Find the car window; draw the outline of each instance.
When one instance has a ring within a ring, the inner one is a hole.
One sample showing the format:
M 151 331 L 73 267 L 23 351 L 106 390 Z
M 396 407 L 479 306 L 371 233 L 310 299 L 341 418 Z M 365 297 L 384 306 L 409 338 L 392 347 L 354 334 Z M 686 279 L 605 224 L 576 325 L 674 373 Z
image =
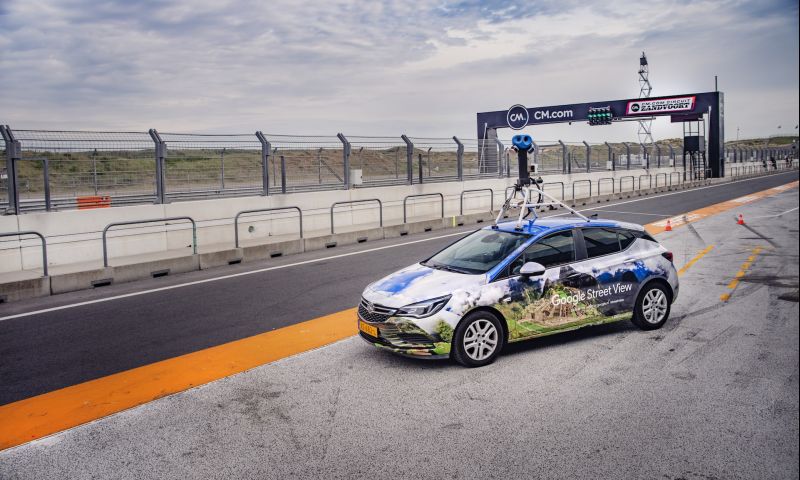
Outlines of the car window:
M 620 243 L 616 231 L 603 228 L 591 228 L 589 229 L 582 229 L 582 232 L 587 252 L 587 257 L 591 258 L 615 253 L 620 251 Z
M 509 267 L 507 276 L 513 276 L 518 275 L 521 268 L 526 262 L 536 262 L 541 264 L 547 268 L 557 265 L 572 262 L 575 257 L 575 251 L 572 230 L 567 230 L 542 238 L 527 248 Z
M 529 239 L 529 235 L 492 230 L 479 230 L 474 233 L 454 243 L 422 263 L 427 266 L 440 269 L 472 274 L 486 273 L 507 257 Z
M 618 231 L 620 244 L 620 249 L 625 250 L 634 241 L 636 237 L 632 232 L 628 231 L 622 230 Z

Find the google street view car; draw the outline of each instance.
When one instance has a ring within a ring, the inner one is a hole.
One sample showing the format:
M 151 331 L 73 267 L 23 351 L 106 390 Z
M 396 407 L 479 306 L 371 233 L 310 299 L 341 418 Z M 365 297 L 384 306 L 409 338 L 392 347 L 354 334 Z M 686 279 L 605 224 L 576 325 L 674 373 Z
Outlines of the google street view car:
M 642 330 L 659 329 L 668 319 L 671 305 L 678 295 L 678 278 L 671 254 L 638 225 L 608 220 L 589 219 L 559 202 L 542 203 L 542 195 L 550 197 L 523 181 L 517 190 L 522 193 L 519 220 L 499 223 L 477 230 L 424 260 L 385 277 L 367 286 L 358 307 L 359 336 L 378 347 L 405 355 L 430 358 L 451 358 L 466 366 L 475 367 L 492 363 L 507 343 L 535 338 L 585 327 L 629 319 Z M 536 206 L 559 204 L 575 215 L 536 218 Z M 511 195 L 498 216 L 499 221 L 513 200 Z M 537 194 L 541 201 L 529 204 L 529 196 Z

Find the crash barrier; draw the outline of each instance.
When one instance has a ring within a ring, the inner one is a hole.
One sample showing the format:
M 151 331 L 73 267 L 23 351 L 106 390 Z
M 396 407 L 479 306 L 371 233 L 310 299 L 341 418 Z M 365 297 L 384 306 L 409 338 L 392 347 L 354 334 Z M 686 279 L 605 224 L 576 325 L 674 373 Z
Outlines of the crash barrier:
M 635 191 L 635 177 L 633 176 L 623 176 L 619 178 L 619 192 L 623 192 L 623 180 L 628 179 L 630 179 L 631 183 L 631 191 Z
M 43 276 L 47 277 L 48 275 L 47 245 L 45 237 L 40 233 L 36 231 L 19 231 L 15 232 L 0 233 L 0 237 L 7 237 L 18 236 L 33 235 L 38 236 L 41 241 L 42 255 Z
M 575 201 L 576 197 L 575 192 L 575 188 L 576 184 L 584 183 L 588 183 L 589 185 L 589 193 L 588 197 L 590 198 L 592 195 L 592 184 L 591 180 L 587 179 L 583 180 L 577 180 L 572 183 L 572 201 Z
M 444 195 L 441 193 L 429 193 L 427 194 L 415 194 L 404 197 L 403 202 L 403 223 L 407 223 L 407 203 L 408 199 L 412 198 L 416 198 L 436 196 L 440 197 L 441 203 L 441 218 L 444 218 Z
M 673 184 L 673 180 L 672 180 L 674 175 L 677 175 L 678 180 L 678 184 L 682 184 L 682 179 L 683 177 L 681 172 L 670 172 L 669 179 L 669 183 L 671 187 Z
M 490 196 L 490 211 L 494 211 L 494 193 L 493 189 L 489 188 L 484 188 L 480 189 L 473 189 L 463 190 L 460 195 L 460 214 L 463 215 L 464 207 L 463 209 L 464 203 L 464 194 L 468 193 L 489 192 Z
M 168 217 L 156 219 L 139 220 L 120 222 L 114 222 L 109 224 L 103 229 L 102 236 L 103 263 L 104 267 L 108 267 L 107 238 L 108 230 L 112 227 L 118 226 L 133 225 L 149 223 L 166 222 L 180 220 L 189 220 L 192 225 L 192 242 L 193 254 L 197 254 L 197 229 L 195 220 L 188 216 L 179 216 L 175 217 Z
M 267 213 L 280 211 L 295 210 L 298 212 L 299 226 L 299 237 L 303 239 L 303 216 L 302 211 L 299 207 L 293 206 L 288 207 L 281 207 L 258 209 L 244 210 L 237 213 L 234 218 L 234 229 L 235 247 L 239 249 L 239 230 L 238 225 L 240 216 L 245 214 L 258 213 Z
M 646 177 L 648 178 L 649 182 L 648 188 L 650 189 L 653 188 L 652 179 L 652 175 L 648 174 L 644 174 L 646 175 L 640 175 L 639 178 L 639 189 L 637 190 L 642 190 L 642 179 Z
M 664 182 L 663 186 L 667 186 L 668 182 L 667 172 L 660 172 L 662 173 L 657 173 L 655 176 L 655 188 L 659 187 L 659 179 L 663 174 Z
M 603 180 L 610 180 L 612 189 L 612 194 L 615 193 L 615 179 L 612 177 L 605 177 L 603 178 L 599 178 L 597 181 L 597 194 L 601 196 L 601 185 Z
M 379 207 L 379 226 L 383 228 L 383 205 L 380 199 L 374 198 L 369 199 L 365 199 L 349 201 L 343 201 L 335 202 L 331 205 L 330 210 L 330 228 L 331 234 L 334 234 L 334 209 L 336 206 L 348 204 L 350 205 L 371 202 L 377 202 Z

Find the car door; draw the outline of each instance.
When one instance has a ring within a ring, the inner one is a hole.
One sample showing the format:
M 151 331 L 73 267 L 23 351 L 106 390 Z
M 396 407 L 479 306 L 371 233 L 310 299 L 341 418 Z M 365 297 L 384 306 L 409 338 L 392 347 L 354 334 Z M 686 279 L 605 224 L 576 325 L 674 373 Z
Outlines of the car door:
M 504 315 L 509 326 L 509 338 L 513 341 L 548 334 L 558 330 L 565 320 L 568 309 L 562 307 L 559 302 L 553 303 L 553 295 L 557 295 L 561 299 L 563 272 L 567 270 L 568 265 L 576 260 L 576 249 L 574 230 L 565 230 L 545 236 L 529 246 L 502 271 L 491 285 L 496 285 L 508 293 L 503 302 L 497 305 L 498 310 Z M 526 262 L 538 262 L 546 268 L 544 276 L 534 278 L 520 278 L 519 271 Z
M 573 266 L 576 272 L 582 276 L 583 280 L 582 290 L 588 302 L 604 316 L 613 317 L 632 311 L 638 284 L 637 278 L 633 270 L 636 259 L 626 250 L 636 237 L 617 228 L 580 228 L 579 248 L 584 250 L 584 259 Z

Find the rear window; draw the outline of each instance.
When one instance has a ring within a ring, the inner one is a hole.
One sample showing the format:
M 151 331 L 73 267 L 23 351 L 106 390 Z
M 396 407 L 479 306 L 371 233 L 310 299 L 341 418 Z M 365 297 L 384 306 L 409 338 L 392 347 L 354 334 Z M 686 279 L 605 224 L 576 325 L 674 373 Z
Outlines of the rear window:
M 616 231 L 602 228 L 594 228 L 590 229 L 582 229 L 585 244 L 588 258 L 592 258 L 619 252 L 620 250 L 620 242 Z

